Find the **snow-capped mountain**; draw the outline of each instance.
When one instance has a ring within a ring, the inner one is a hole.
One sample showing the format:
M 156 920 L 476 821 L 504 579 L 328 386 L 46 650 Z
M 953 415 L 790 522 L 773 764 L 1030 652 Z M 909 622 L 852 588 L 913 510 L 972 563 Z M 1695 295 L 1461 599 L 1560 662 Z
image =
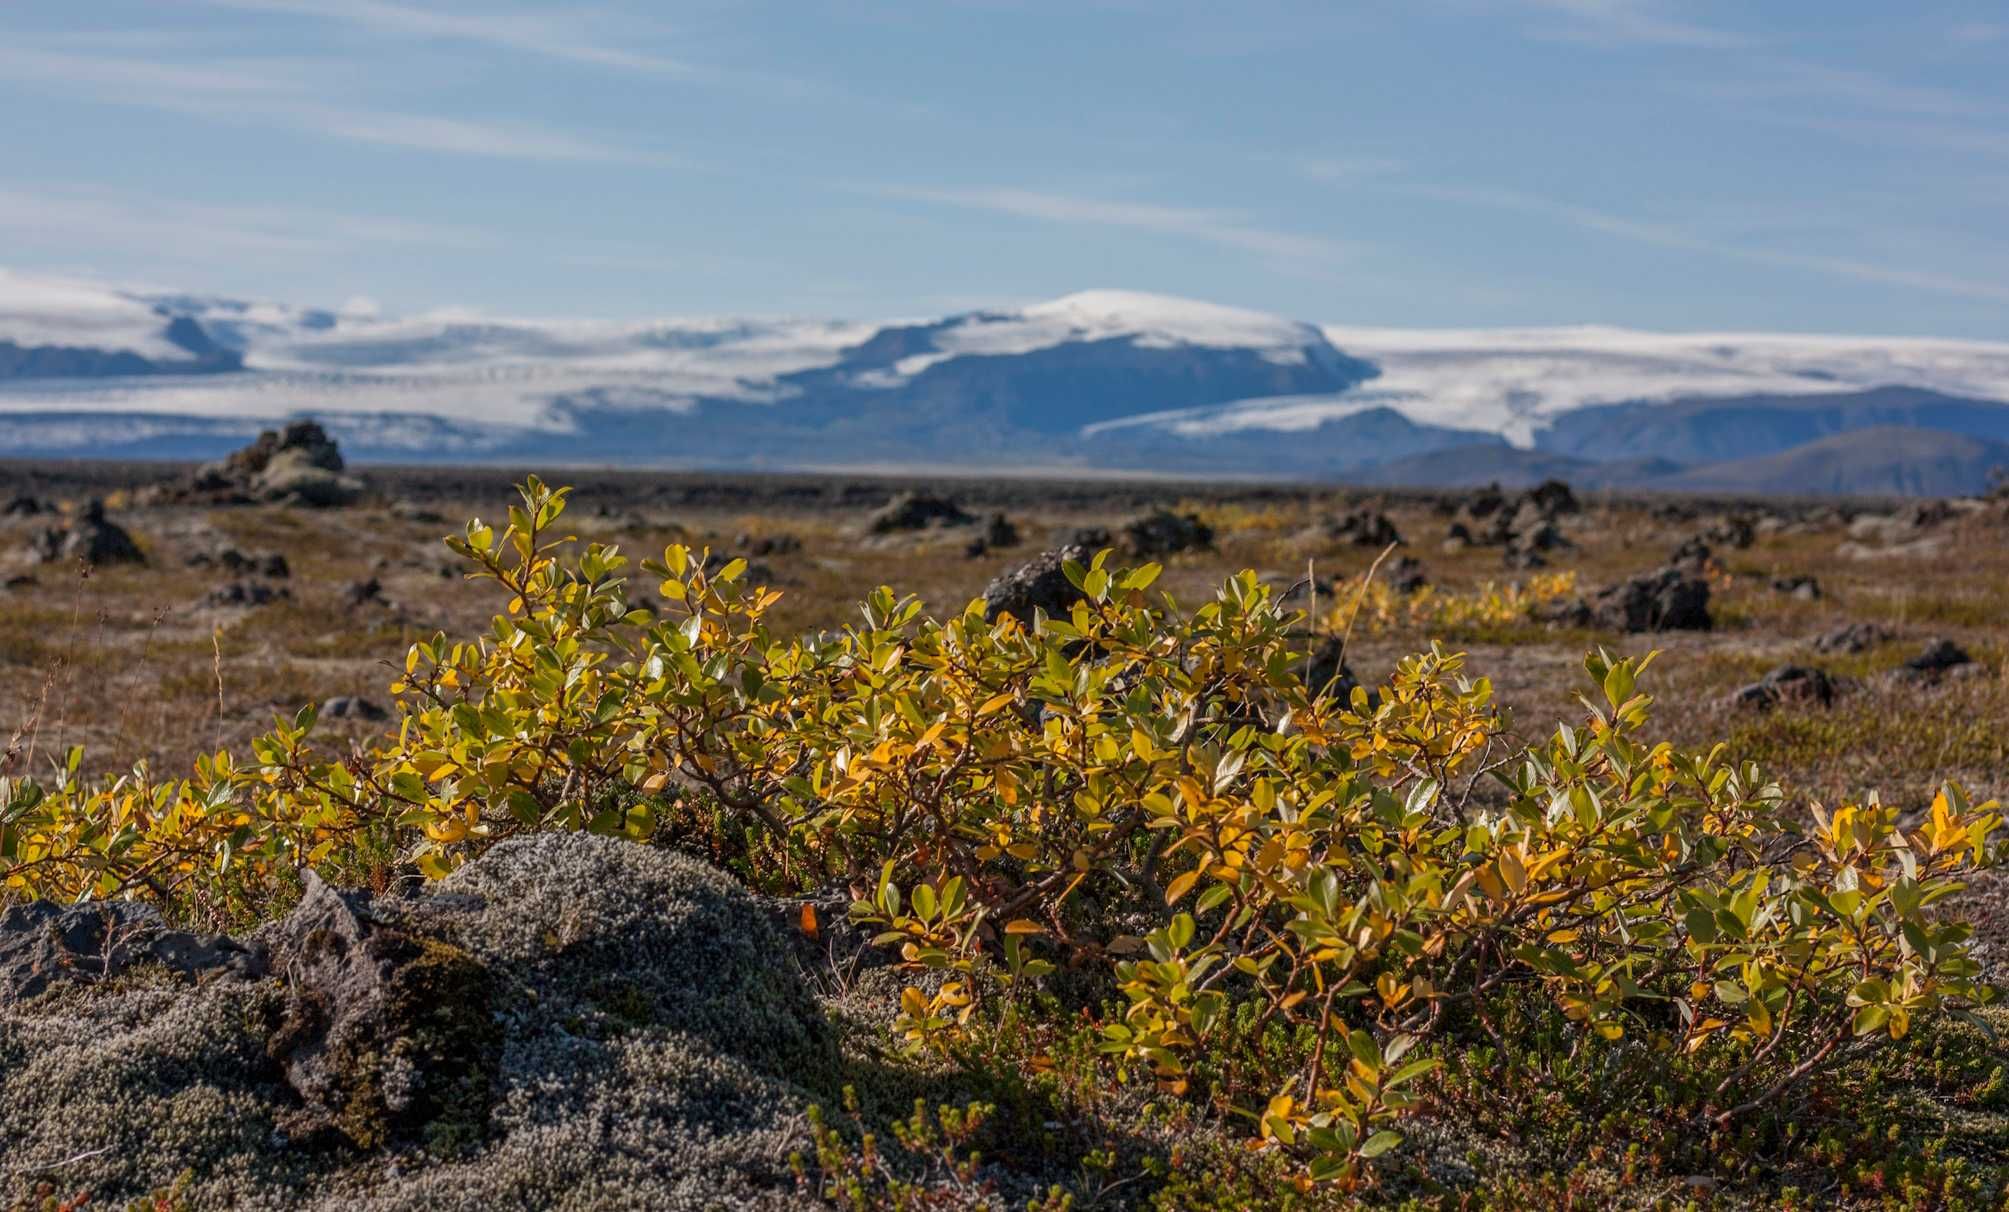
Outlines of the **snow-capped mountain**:
M 699 317 L 628 323 L 501 319 L 458 313 L 386 318 L 365 307 L 329 310 L 174 294 L 0 271 L 0 454 L 190 457 L 208 454 L 281 417 L 315 415 L 363 459 L 544 459 L 719 467 L 877 465 L 1149 469 L 1185 473 L 1458 478 L 1461 465 L 1514 477 L 1516 468 L 1638 468 L 1645 459 L 1670 468 L 1773 454 L 1848 430 L 1897 426 L 2009 441 L 2009 343 L 1740 333 L 1666 334 L 1599 328 L 1446 331 L 1317 326 L 1241 309 L 1137 292 L 1094 290 L 1022 307 L 895 323 Z

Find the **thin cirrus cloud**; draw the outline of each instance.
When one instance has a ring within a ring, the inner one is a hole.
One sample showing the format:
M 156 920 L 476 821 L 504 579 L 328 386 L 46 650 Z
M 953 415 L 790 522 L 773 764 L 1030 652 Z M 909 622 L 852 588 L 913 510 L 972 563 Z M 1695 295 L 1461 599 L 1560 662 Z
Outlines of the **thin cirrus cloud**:
M 1015 187 L 938 188 L 882 186 L 865 191 L 892 199 L 952 207 L 1056 223 L 1113 228 L 1144 233 L 1183 237 L 1286 261 L 1325 262 L 1340 260 L 1352 251 L 1346 244 L 1323 237 L 1273 229 L 1250 223 L 1245 216 L 1220 210 L 1101 199 Z
M 55 186 L 36 189 L 0 187 L 0 234 L 25 247 L 48 247 L 66 243 L 88 248 L 127 247 L 176 260 L 199 262 L 221 255 L 295 258 L 309 263 L 360 245 L 477 249 L 494 245 L 493 239 L 459 225 L 449 227 L 390 217 L 353 215 L 314 208 L 209 204 L 158 199 L 132 200 L 100 189 Z
M 1668 15 L 1657 5 L 1639 0 L 1528 0 L 1529 5 L 1547 15 L 1552 21 L 1541 29 L 1542 36 L 1563 40 L 1594 43 L 1686 47 L 1702 49 L 1731 49 L 1752 46 L 1753 38 L 1737 32 L 1683 20 Z
M 674 163 L 675 157 L 613 145 L 604 141 L 538 125 L 491 119 L 393 111 L 329 100 L 309 88 L 308 79 L 327 65 L 301 61 L 236 58 L 169 60 L 57 46 L 16 45 L 0 47 L 0 79 L 10 84 L 56 90 L 62 97 L 178 113 L 227 124 L 277 127 L 340 140 L 405 149 L 494 158 L 546 161 Z
M 578 15 L 553 16 L 504 10 L 452 11 L 435 4 L 423 7 L 380 0 L 201 0 L 211 7 L 253 13 L 313 18 L 391 35 L 450 40 L 582 64 L 682 77 L 696 77 L 708 74 L 704 69 L 679 59 L 577 35 Z
M 1510 211 L 1549 219 L 1582 229 L 1639 243 L 1780 268 L 1797 269 L 1832 277 L 1998 303 L 2009 302 L 2009 284 L 1999 279 L 1982 279 L 1881 265 L 1848 257 L 1799 253 L 1719 241 L 1674 226 L 1632 219 L 1590 207 L 1512 190 L 1415 184 L 1401 187 L 1403 193 L 1442 202 Z

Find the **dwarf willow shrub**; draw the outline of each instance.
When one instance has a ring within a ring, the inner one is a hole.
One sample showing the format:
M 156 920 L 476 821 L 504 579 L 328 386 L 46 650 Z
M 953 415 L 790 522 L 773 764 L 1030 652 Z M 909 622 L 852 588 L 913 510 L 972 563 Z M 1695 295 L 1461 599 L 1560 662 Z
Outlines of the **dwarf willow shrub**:
M 1335 584 L 1332 592 L 1337 605 L 1324 617 L 1324 626 L 1338 635 L 1356 629 L 1365 634 L 1399 631 L 1441 631 L 1454 628 L 1495 627 L 1528 621 L 1542 608 L 1577 596 L 1577 575 L 1572 571 L 1533 574 L 1525 583 L 1511 582 L 1501 586 L 1488 582 L 1468 591 L 1443 590 L 1430 584 L 1406 591 L 1365 575 Z
M 575 551 L 555 530 L 567 495 L 531 479 L 501 532 L 476 521 L 450 543 L 507 601 L 485 637 L 413 645 L 398 683 L 399 726 L 370 753 L 333 760 L 312 748 L 312 711 L 276 726 L 244 761 L 214 754 L 184 780 L 14 781 L 0 788 L 0 872 L 17 893 L 60 897 L 160 895 L 337 858 L 367 840 L 391 839 L 428 875 L 441 876 L 498 839 L 533 830 L 580 830 L 650 839 L 668 797 L 697 795 L 770 839 L 773 883 L 852 886 L 854 916 L 913 968 L 938 972 L 903 991 L 895 1027 L 917 1047 L 955 1048 L 983 1007 L 1072 965 L 1101 961 L 1115 993 L 1098 1041 L 1119 1073 L 1147 1072 L 1171 1094 L 1237 1105 L 1259 1146 L 1293 1151 L 1313 1179 L 1343 1179 L 1392 1146 L 1453 1029 L 1498 1036 L 1495 995 L 1537 990 L 1563 1012 L 1578 1048 L 1649 1046 L 1707 1074 L 1705 1123 L 1724 1124 L 1926 1013 L 1987 998 L 1963 925 L 1938 911 L 1969 870 L 2000 858 L 1999 814 L 1946 787 L 1913 830 L 1878 801 L 1804 810 L 1755 768 L 1650 740 L 1641 661 L 1591 655 L 1585 718 L 1531 745 L 1511 742 L 1485 682 L 1440 647 L 1403 660 L 1386 686 L 1342 701 L 1308 694 L 1290 638 L 1303 621 L 1246 571 L 1190 612 L 1151 590 L 1159 568 L 1069 567 L 1084 597 L 1066 617 L 986 621 L 980 602 L 942 620 L 881 588 L 841 634 L 780 638 L 763 621 L 778 595 L 675 545 L 641 567 L 654 591 L 631 585 L 627 558 L 603 544 Z M 1210 1050 L 1272 1025 L 1311 1040 L 1302 1057 L 1218 1084 L 1203 1076 Z

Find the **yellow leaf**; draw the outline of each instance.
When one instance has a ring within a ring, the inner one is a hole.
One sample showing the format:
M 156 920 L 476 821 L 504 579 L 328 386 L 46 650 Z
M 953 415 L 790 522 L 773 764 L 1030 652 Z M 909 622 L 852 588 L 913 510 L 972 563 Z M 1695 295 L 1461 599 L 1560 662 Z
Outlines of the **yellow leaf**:
M 1045 927 L 1035 921 L 1025 918 L 1017 918 L 1005 925 L 1005 934 L 1010 935 L 1028 935 L 1041 934 L 1045 932 Z
M 1199 869 L 1194 869 L 1177 876 L 1169 883 L 1166 893 L 1166 903 L 1169 905 L 1177 902 L 1191 890 L 1200 878 L 1202 873 Z
M 814 905 L 805 902 L 801 907 L 799 918 L 799 924 L 803 934 L 813 939 L 820 937 L 818 917 Z

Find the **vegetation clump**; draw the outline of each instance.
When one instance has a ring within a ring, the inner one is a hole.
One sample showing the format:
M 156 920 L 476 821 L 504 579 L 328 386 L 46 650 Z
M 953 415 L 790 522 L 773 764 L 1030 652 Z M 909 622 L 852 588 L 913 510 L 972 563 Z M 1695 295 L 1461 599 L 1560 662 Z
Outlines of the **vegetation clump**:
M 1194 609 L 1152 592 L 1160 568 L 1066 559 L 1067 611 L 988 612 L 981 599 L 943 619 L 882 588 L 841 633 L 784 637 L 765 621 L 779 594 L 675 544 L 636 569 L 614 546 L 572 544 L 558 529 L 568 493 L 530 480 L 502 528 L 472 522 L 451 544 L 505 601 L 487 636 L 413 644 L 397 683 L 397 729 L 366 754 L 329 756 L 315 749 L 311 708 L 257 740 L 246 760 L 217 752 L 185 779 L 10 781 L 0 786 L 0 876 L 17 893 L 65 898 L 151 895 L 212 911 L 253 897 L 301 865 L 360 871 L 408 862 L 427 877 L 482 883 L 469 860 L 523 835 L 578 831 L 703 850 L 771 893 L 844 888 L 852 918 L 904 971 L 889 1029 L 920 1062 L 952 1067 L 1016 1056 L 1034 1072 L 1100 1073 L 1169 1114 L 1237 1137 L 1294 1191 L 1346 1192 L 1403 1180 L 1403 1139 L 1456 1112 L 1478 1122 L 1513 1110 L 1515 1088 L 1619 1105 L 1656 1073 L 1666 1131 L 1688 1141 L 1780 1141 L 1770 1112 L 1888 1045 L 1993 999 L 1951 898 L 2003 852 L 1999 812 L 1946 785 L 1915 821 L 1873 796 L 1826 806 L 1801 804 L 1754 765 L 1654 739 L 1642 660 L 1592 652 L 1582 718 L 1521 740 L 1460 655 L 1437 646 L 1403 660 L 1377 693 L 1315 694 L 1304 685 L 1303 618 L 1248 571 Z M 1495 623 L 1572 589 L 1560 576 L 1465 599 L 1342 593 L 1342 611 Z M 960 1157 L 967 1121 L 917 1136 L 947 1183 L 978 1182 Z M 815 1184 L 827 1194 L 878 1189 L 841 1169 L 842 1147 L 817 1124 Z M 1186 1190 L 1176 1165 L 1152 1163 L 1159 1190 Z M 533 940 L 565 949 L 564 919 Z

